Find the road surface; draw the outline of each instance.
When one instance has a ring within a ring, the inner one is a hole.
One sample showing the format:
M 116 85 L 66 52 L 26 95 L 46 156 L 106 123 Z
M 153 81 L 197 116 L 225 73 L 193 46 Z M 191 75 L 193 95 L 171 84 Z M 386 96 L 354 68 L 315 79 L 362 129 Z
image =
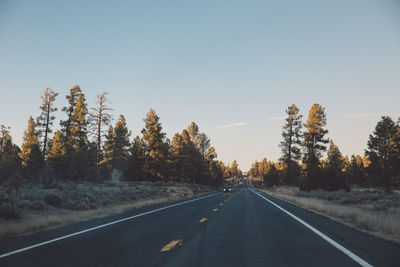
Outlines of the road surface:
M 361 266 L 400 266 L 400 246 L 355 230 L 324 217 L 277 199 L 263 195 L 248 187 L 246 182 L 242 187 L 235 188 L 231 194 L 218 193 L 190 200 L 149 207 L 118 215 L 78 223 L 25 236 L 16 237 L 0 241 L 0 266 Z

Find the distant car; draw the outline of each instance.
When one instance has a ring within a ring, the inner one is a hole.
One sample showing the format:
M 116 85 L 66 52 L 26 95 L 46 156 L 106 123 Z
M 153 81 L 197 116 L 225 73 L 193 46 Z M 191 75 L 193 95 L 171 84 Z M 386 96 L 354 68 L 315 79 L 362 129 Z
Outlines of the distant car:
M 224 187 L 223 190 L 224 193 L 231 193 L 231 188 L 229 187 Z

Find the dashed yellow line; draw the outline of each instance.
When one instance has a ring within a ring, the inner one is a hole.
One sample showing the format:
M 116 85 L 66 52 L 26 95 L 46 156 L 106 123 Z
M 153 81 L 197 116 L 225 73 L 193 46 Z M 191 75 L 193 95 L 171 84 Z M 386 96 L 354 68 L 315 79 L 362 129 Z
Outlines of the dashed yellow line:
M 213 211 L 216 212 L 218 211 L 218 208 L 214 208 Z
M 199 223 L 207 222 L 205 221 L 209 220 L 205 217 L 201 219 L 200 218 Z
M 181 239 L 177 239 L 179 240 L 174 240 L 169 243 L 162 248 L 161 251 L 161 252 L 165 252 L 170 250 L 174 248 L 178 245 L 181 246 L 183 245 L 183 240 Z

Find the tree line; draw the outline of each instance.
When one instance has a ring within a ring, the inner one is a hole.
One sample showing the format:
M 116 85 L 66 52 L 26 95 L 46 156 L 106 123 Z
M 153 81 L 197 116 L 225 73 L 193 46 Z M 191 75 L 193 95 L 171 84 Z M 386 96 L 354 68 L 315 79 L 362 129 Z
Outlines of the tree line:
M 269 161 L 265 158 L 252 164 L 249 175 L 262 178 L 267 186 L 282 185 L 297 185 L 303 190 L 323 189 L 331 191 L 341 189 L 350 190 L 352 185 L 367 186 L 383 186 L 387 192 L 391 192 L 394 186 L 400 186 L 400 118 L 395 123 L 389 116 L 382 116 L 375 129 L 370 135 L 364 155 L 343 156 L 336 144 L 328 138 L 327 119 L 324 107 L 318 104 L 312 105 L 306 121 L 302 122 L 303 117 L 296 105 L 292 104 L 286 111 L 287 116 L 282 131 L 282 140 L 280 144 L 282 156 L 277 162 Z M 322 157 L 326 151 L 326 158 Z
M 56 118 L 54 114 L 58 109 L 54 103 L 58 94 L 49 88 L 45 89 L 40 107 L 41 114 L 35 119 L 30 115 L 21 147 L 13 143 L 10 133 L 10 128 L 3 125 L 0 126 L 0 184 L 11 185 L 17 187 L 25 181 L 31 182 L 54 183 L 60 180 L 80 181 L 84 180 L 93 181 L 100 181 L 110 178 L 122 178 L 128 181 L 142 180 L 149 181 L 175 181 L 188 183 L 218 186 L 222 184 L 224 177 L 240 175 L 236 160 L 230 167 L 217 160 L 217 154 L 209 139 L 205 133 L 200 132 L 198 125 L 193 122 L 180 133 L 176 133 L 171 140 L 167 138 L 160 123 L 160 119 L 154 110 L 150 109 L 144 120 L 145 125 L 141 132 L 141 136 L 136 136 L 131 141 L 131 132 L 127 127 L 125 117 L 121 114 L 113 126 L 107 93 L 103 93 L 97 96 L 97 102 L 95 107 L 89 109 L 84 94 L 79 86 L 75 85 L 66 96 L 67 104 L 62 110 L 65 114 L 65 120 L 60 120 L 60 129 L 53 134 L 53 125 Z

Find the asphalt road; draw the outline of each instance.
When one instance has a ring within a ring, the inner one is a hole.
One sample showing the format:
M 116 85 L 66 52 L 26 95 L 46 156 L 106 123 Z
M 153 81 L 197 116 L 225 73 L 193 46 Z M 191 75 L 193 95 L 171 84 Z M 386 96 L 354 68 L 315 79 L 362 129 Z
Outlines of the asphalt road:
M 359 266 L 361 262 L 353 259 L 348 255 L 356 255 L 363 263 L 375 266 L 400 266 L 400 246 L 355 230 L 326 218 L 277 199 L 263 196 L 280 207 L 272 204 L 247 187 L 246 182 L 243 187 L 235 188 L 231 194 L 218 193 L 188 202 L 177 202 L 171 207 L 171 203 L 136 210 L 132 212 L 74 224 L 25 236 L 17 237 L 0 241 L 0 266 Z M 293 216 L 320 232 L 342 248 L 338 248 L 297 220 Z M 78 234 L 77 232 L 115 221 L 109 225 Z M 40 245 L 23 251 L 16 251 L 36 244 Z M 58 236 L 64 239 L 54 241 Z M 124 221 L 117 221 L 125 218 L 130 218 Z M 7 256 L 8 252 L 17 252 Z M 42 243 L 53 239 L 47 244 Z

